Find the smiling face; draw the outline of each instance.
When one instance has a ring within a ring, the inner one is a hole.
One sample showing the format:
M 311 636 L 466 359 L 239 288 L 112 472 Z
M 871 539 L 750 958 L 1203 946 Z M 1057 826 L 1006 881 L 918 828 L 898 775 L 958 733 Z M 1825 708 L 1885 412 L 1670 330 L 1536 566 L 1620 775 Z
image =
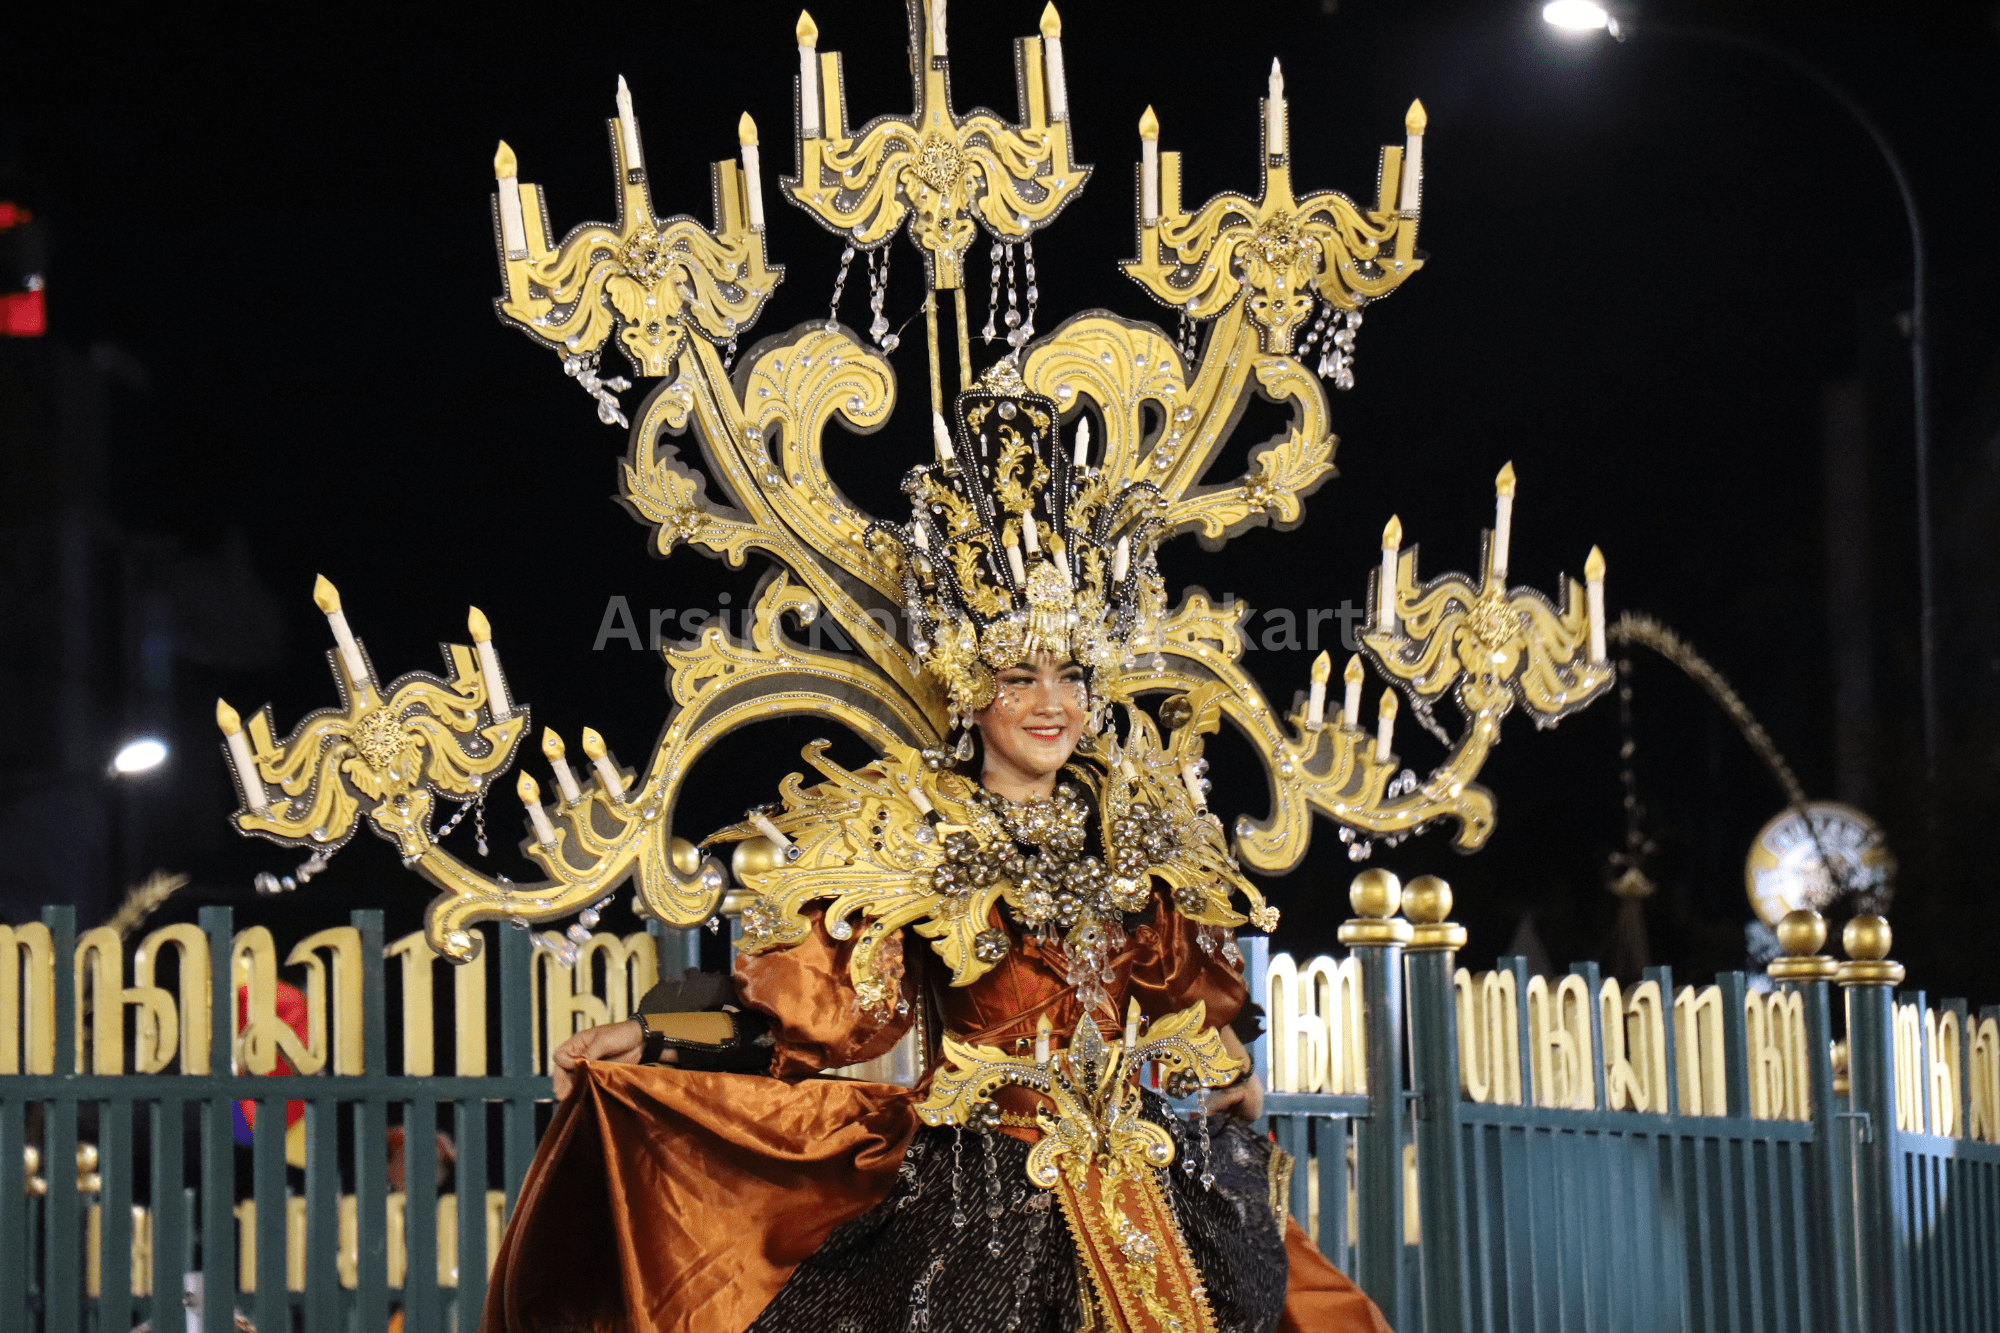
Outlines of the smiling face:
M 997 692 L 993 702 L 974 716 L 984 744 L 983 784 L 998 794 L 1017 801 L 1047 797 L 1052 793 L 1056 776 L 1073 753 L 1082 733 L 1088 708 L 1088 691 L 1082 666 L 1043 655 L 1033 661 L 1002 670 L 997 677 Z

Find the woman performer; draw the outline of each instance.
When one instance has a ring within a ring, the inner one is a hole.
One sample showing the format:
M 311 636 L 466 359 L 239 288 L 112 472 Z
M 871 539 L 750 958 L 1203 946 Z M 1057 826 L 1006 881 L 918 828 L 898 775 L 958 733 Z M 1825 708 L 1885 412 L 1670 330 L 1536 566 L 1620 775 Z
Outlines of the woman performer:
M 806 751 L 828 780 L 810 789 L 788 780 L 782 804 L 710 839 L 739 842 L 737 873 L 752 892 L 732 982 L 698 975 L 648 996 L 637 1019 L 580 1032 L 553 1053 L 559 1107 L 524 1187 L 489 1288 L 486 1333 L 969 1333 L 1375 1331 L 1387 1325 L 1286 1216 L 1290 1161 L 1252 1129 L 1263 1093 L 1231 1023 L 1246 1000 L 1234 924 L 1276 924 L 1203 805 L 1191 704 L 1169 700 L 1170 746 L 1149 714 L 1128 706 L 1122 739 L 1105 717 L 1165 601 L 1151 549 L 1160 529 L 1157 494 L 1142 486 L 1111 494 L 1060 446 L 1053 404 L 1026 391 L 1004 366 L 957 400 L 955 442 L 940 420 L 940 461 L 911 472 L 912 523 L 870 533 L 901 557 L 916 653 L 969 727 L 953 751 L 894 748 L 858 773 Z M 913 1030 L 930 1068 L 915 1090 L 823 1075 L 885 1054 Z M 1139 1075 L 1144 1062 L 1207 1111 L 1183 1122 Z

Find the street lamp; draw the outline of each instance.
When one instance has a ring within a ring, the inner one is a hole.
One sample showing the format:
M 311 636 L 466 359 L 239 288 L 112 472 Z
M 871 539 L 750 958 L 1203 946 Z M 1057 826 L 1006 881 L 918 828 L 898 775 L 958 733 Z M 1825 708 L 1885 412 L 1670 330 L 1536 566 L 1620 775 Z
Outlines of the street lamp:
M 116 753 L 111 765 L 113 774 L 117 776 L 132 776 L 152 770 L 164 762 L 168 754 L 168 747 L 161 740 L 151 737 L 142 737 L 128 742 Z
M 1728 45 L 1775 59 L 1820 88 L 1864 130 L 1886 164 L 1903 202 L 1911 243 L 1913 292 L 1909 329 L 1913 402 L 1914 468 L 1919 596 L 1920 696 L 1926 777 L 1935 780 L 1940 727 L 1935 676 L 1935 585 L 1930 487 L 1929 390 L 1927 360 L 1926 252 L 1914 193 L 1903 164 L 1879 125 L 1843 86 L 1811 62 L 1791 51 L 1752 36 L 1725 29 L 1649 23 L 1646 32 Z M 1543 21 L 1569 34 L 1584 35 L 1601 30 L 1622 41 L 1627 33 L 1609 11 L 1593 0 L 1550 0 L 1542 10 Z
M 1546 23 L 1563 30 L 1584 34 L 1595 31 L 1605 31 L 1615 39 L 1623 40 L 1624 34 L 1617 20 L 1601 5 L 1589 0 L 1551 0 L 1543 7 L 1542 16 Z

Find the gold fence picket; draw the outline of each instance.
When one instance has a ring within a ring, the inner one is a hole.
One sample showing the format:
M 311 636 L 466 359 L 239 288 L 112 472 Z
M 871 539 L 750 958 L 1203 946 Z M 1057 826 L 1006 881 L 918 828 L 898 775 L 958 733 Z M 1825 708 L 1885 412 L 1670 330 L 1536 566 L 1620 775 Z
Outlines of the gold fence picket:
M 1599 999 L 1607 1109 L 1666 1113 L 1667 1061 L 1664 1012 L 1659 984 L 1653 980 L 1641 981 L 1627 997 L 1615 979 L 1606 978 L 1600 984 Z
M 1313 1093 L 1366 1093 L 1366 1049 L 1358 961 L 1350 957 L 1337 962 L 1329 956 L 1313 957 L 1302 972 L 1290 954 L 1277 953 L 1268 961 L 1263 999 L 1269 1025 L 1273 1091 Z
M 1544 977 L 1531 977 L 1526 991 L 1533 1067 L 1536 1105 L 1574 1109 L 1592 1109 L 1596 1106 L 1595 1081 L 1591 1070 L 1592 1044 L 1588 988 L 1583 978 L 1573 974 L 1561 978 L 1552 994 Z
M 178 1019 L 170 1025 L 164 1018 L 148 1024 L 152 1010 L 142 1009 L 133 1052 L 133 1067 L 141 1073 L 162 1072 L 178 1053 L 182 1074 L 209 1074 L 211 1066 L 212 1007 L 214 1003 L 208 936 L 195 924 L 181 923 L 161 927 L 148 934 L 133 953 L 134 988 L 155 988 L 157 963 L 167 948 L 178 950 Z
M 40 922 L 27 922 L 17 926 L 0 925 L 0 1074 L 50 1074 L 54 1071 L 55 1038 L 54 944 L 48 927 Z
M 1966 1137 L 1985 1143 L 2000 1143 L 2000 1023 L 1989 1017 L 1975 1023 L 1968 1019 L 1971 1034 L 1968 1071 L 1970 1107 Z
M 1519 1105 L 1522 1101 L 1518 996 L 1515 974 L 1505 969 L 1476 975 L 1461 967 L 1454 976 L 1462 1092 L 1470 1099 L 1479 1103 Z
M 1675 1058 L 1681 1114 L 1687 1115 L 1726 1116 L 1728 1112 L 1724 1033 L 1725 1013 L 1720 987 L 1712 985 L 1703 988 L 1683 987 L 1675 994 Z

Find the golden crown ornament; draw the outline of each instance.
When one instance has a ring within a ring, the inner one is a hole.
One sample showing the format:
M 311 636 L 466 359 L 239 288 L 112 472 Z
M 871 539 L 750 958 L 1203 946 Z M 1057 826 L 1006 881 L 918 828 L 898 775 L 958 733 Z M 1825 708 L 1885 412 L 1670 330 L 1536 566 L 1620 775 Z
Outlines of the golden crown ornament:
M 479 920 L 549 921 L 579 913 L 630 880 L 643 913 L 685 927 L 716 912 L 729 872 L 674 832 L 675 803 L 696 759 L 734 728 L 783 715 L 832 718 L 873 745 L 881 761 L 851 773 L 808 751 L 825 784 L 787 780 L 777 803 L 734 831 L 738 874 L 767 896 L 745 927 L 773 942 L 797 930 L 807 900 L 839 896 L 870 940 L 907 922 L 970 970 L 982 965 L 978 923 L 952 915 L 938 809 L 975 813 L 958 776 L 933 762 L 958 724 L 992 698 L 995 671 L 1044 651 L 1088 667 L 1095 710 L 1121 716 L 1080 748 L 1108 817 L 1178 825 L 1149 869 L 1215 928 L 1276 921 L 1239 870 L 1289 871 L 1306 852 L 1314 812 L 1336 823 L 1351 855 L 1445 822 L 1468 851 L 1491 835 L 1494 802 L 1474 780 L 1510 708 L 1548 724 L 1607 688 L 1601 557 L 1556 601 L 1505 583 L 1515 483 L 1507 473 L 1483 574 L 1416 584 L 1414 553 L 1387 539 L 1364 655 L 1389 681 L 1371 727 L 1362 720 L 1363 656 L 1348 663 L 1344 703 L 1330 717 L 1325 657 L 1290 710 L 1272 704 L 1242 665 L 1241 615 L 1192 589 L 1174 604 L 1154 558 L 1161 544 L 1192 532 L 1211 549 L 1256 524 L 1291 530 L 1333 467 L 1326 382 L 1348 388 L 1359 315 L 1418 271 L 1425 115 L 1413 104 L 1403 143 L 1384 148 L 1372 206 L 1333 192 L 1296 193 L 1282 73 L 1275 63 L 1261 106 L 1258 197 L 1228 192 L 1191 211 L 1181 206 L 1181 165 L 1150 108 L 1140 122 L 1134 282 L 1182 318 L 1179 334 L 1099 310 L 1037 335 L 1033 244 L 1090 179 L 1071 157 L 1070 103 L 1060 18 L 1049 5 L 1036 35 L 1017 40 L 1018 118 L 953 109 L 944 0 L 909 8 L 914 107 L 849 129 L 850 88 L 810 15 L 797 24 L 796 170 L 779 191 L 843 241 L 833 313 L 737 351 L 784 272 L 767 261 L 760 134 L 744 114 L 734 155 L 710 170 L 714 225 L 657 215 L 632 96 L 621 78 L 609 133 L 619 205 L 616 223 L 582 225 L 555 240 L 546 200 L 502 144 L 493 199 L 502 322 L 555 353 L 607 421 L 630 426 L 622 498 L 663 556 L 684 545 L 737 564 L 769 561 L 741 639 L 716 625 L 665 651 L 672 699 L 654 751 L 628 769 L 589 732 L 580 776 L 557 738 L 544 738 L 553 799 L 525 772 L 517 782 L 538 883 L 512 883 L 443 842 L 503 777 L 529 727 L 502 674 L 492 628 L 474 612 L 469 645 L 448 647 L 449 679 L 413 673 L 382 687 L 331 597 L 339 708 L 311 714 L 280 742 L 266 711 L 217 714 L 242 797 L 238 829 L 311 852 L 314 873 L 365 817 L 437 891 L 425 923 L 431 947 L 461 962 L 476 954 Z M 901 414 L 891 446 L 909 448 L 908 517 L 865 514 L 834 486 L 824 461 L 828 425 L 865 436 L 890 424 L 899 392 L 881 312 L 896 235 L 906 233 L 924 261 L 930 403 Z M 1271 810 L 1225 825 L 1208 810 L 1203 739 L 1227 720 L 1248 736 L 1269 780 Z M 1424 777 L 1403 769 L 1393 747 L 1398 692 L 1429 727 L 1433 702 L 1450 694 L 1467 718 L 1444 761 Z M 1004 273 L 1009 351 L 974 374 L 965 264 L 982 231 L 991 261 L 988 331 L 998 326 Z M 1288 425 L 1250 448 L 1242 476 L 1209 476 L 1252 394 L 1290 408 Z M 870 271 L 875 345 L 837 321 L 839 294 L 858 255 Z M 601 358 L 611 346 L 651 388 L 630 412 Z M 824 614 L 855 647 L 837 652 L 803 642 L 793 631 Z M 878 829 L 868 848 L 811 831 L 827 818 Z M 817 880 L 773 875 L 803 858 Z

